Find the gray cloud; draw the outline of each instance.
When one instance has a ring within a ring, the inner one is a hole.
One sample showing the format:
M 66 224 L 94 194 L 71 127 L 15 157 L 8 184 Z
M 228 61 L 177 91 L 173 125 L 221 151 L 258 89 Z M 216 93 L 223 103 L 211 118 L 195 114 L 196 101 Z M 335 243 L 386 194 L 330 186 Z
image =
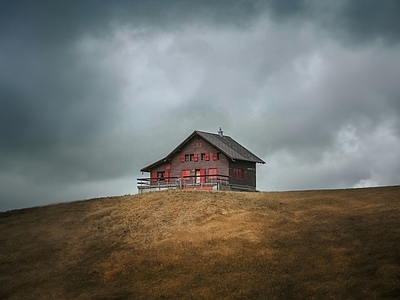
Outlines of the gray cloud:
M 221 126 L 227 133 L 266 160 L 267 164 L 259 168 L 258 188 L 262 190 L 345 187 L 372 185 L 398 184 L 400 167 L 397 151 L 400 139 L 399 45 L 399 19 L 400 5 L 395 1 L 246 1 L 85 1 L 62 2 L 46 1 L 12 1 L 0 3 L 0 167 L 0 177 L 3 187 L 0 193 L 0 210 L 113 194 L 135 193 L 135 181 L 141 167 L 165 155 L 195 129 L 215 131 Z
M 357 1 L 347 1 L 340 9 L 338 15 L 338 20 L 340 20 L 343 27 L 349 31 L 351 35 L 350 39 L 354 39 L 357 41 L 364 42 L 371 39 L 380 39 L 386 42 L 398 42 L 400 37 L 400 22 L 399 17 L 400 7 L 400 3 L 394 0 L 380 1 L 367 0 L 369 1 L 355 0 Z
M 400 22 L 398 17 L 400 12 L 400 3 L 395 0 L 376 1 L 372 0 L 352 0 L 330 1 L 306 0 L 299 0 L 277 1 L 266 1 L 271 17 L 280 22 L 284 21 L 294 23 L 310 22 L 316 24 L 320 29 L 327 30 L 334 38 L 339 39 L 346 44 L 355 45 L 370 43 L 381 42 L 390 45 L 397 44 L 400 38 Z

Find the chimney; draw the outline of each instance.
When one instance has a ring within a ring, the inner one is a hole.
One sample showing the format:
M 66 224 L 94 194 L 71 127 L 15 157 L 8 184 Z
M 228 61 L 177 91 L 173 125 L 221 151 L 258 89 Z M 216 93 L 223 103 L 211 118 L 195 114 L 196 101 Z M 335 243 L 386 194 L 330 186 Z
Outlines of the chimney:
M 218 132 L 219 136 L 223 137 L 223 132 L 221 127 L 220 127 Z

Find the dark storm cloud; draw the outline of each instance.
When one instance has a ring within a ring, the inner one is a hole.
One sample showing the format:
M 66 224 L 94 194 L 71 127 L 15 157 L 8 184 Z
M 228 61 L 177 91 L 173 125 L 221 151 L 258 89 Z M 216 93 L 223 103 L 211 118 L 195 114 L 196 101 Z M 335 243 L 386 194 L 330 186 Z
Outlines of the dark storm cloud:
M 104 9 L 96 10 L 94 6 L 76 2 L 26 2 L 12 1 L 1 3 L 0 34 L 0 170 L 2 181 L 1 201 L 7 201 L 16 207 L 25 206 L 29 203 L 46 203 L 52 201 L 61 201 L 66 199 L 49 199 L 60 190 L 60 185 L 66 185 L 74 182 L 100 179 L 120 176 L 121 170 L 115 171 L 121 164 L 114 158 L 121 153 L 112 154 L 109 148 L 93 151 L 103 146 L 102 139 L 112 129 L 118 110 L 118 102 L 111 99 L 118 98 L 119 90 L 116 80 L 108 70 L 104 62 L 104 51 L 95 48 L 83 49 L 81 44 L 85 34 L 96 33 L 107 27 Z M 95 12 L 88 18 L 88 11 Z
M 86 33 L 90 33 L 103 34 L 108 32 L 104 30 L 109 26 L 110 15 L 113 11 L 113 7 L 109 5 L 109 1 L 33 1 L 20 1 L 3 1 L 2 6 L 0 23 L 1 27 L 0 32 L 1 36 L 5 36 L 15 40 L 19 40 L 23 43 L 30 43 L 43 46 L 54 49 L 61 44 L 66 45 L 73 42 L 79 34 Z
M 166 154 L 195 129 L 215 131 L 222 125 L 227 132 L 274 165 L 292 175 L 281 174 L 274 187 L 324 187 L 328 181 L 332 186 L 351 185 L 363 179 L 367 182 L 393 182 L 398 167 L 385 164 L 368 167 L 368 158 L 376 159 L 378 152 L 391 153 L 375 149 L 367 134 L 381 127 L 385 129 L 373 135 L 377 139 L 389 131 L 382 144 L 394 148 L 398 143 L 390 139 L 400 131 L 398 119 L 400 115 L 400 91 L 396 80 L 400 74 L 397 45 L 400 37 L 400 5 L 398 1 L 315 1 L 311 0 L 227 1 L 3 1 L 0 5 L 0 177 L 3 188 L 0 192 L 0 200 L 7 199 L 7 208 L 63 201 L 95 194 L 100 196 L 108 193 L 104 187 L 112 185 L 112 191 L 120 191 L 127 178 L 135 191 L 134 172 Z M 348 141 L 336 147 L 354 159 L 334 165 L 339 160 L 330 151 L 335 147 L 341 132 L 346 132 L 347 125 L 358 139 L 369 147 L 360 158 L 341 149 Z M 387 166 L 388 179 L 383 180 L 383 166 Z M 292 165 L 298 166 L 297 172 L 289 172 Z M 307 180 L 303 175 L 310 172 L 314 175 Z
M 400 40 L 400 3 L 396 0 L 386 0 L 382 1 L 370 0 L 345 0 L 341 1 L 297 0 L 290 0 L 284 1 L 272 0 L 266 1 L 266 7 L 269 9 L 271 17 L 279 22 L 286 21 L 290 22 L 309 21 L 333 33 L 345 42 L 351 44 L 367 43 L 373 41 L 380 41 L 391 44 L 396 43 Z
M 388 41 L 397 41 L 400 37 L 400 22 L 398 17 L 400 10 L 400 3 L 395 0 L 386 0 L 382 1 L 366 0 L 323 1 L 303 0 L 255 0 L 189 1 L 86 1 L 6 1 L 2 3 L 0 36 L 15 36 L 26 41 L 30 41 L 52 47 L 60 43 L 64 44 L 73 41 L 77 35 L 88 33 L 98 35 L 108 35 L 110 26 L 116 23 L 165 29 L 167 27 L 181 28 L 189 24 L 201 24 L 247 26 L 254 23 L 256 17 L 263 17 L 265 13 L 281 22 L 296 20 L 307 20 L 319 23 L 329 29 L 339 30 L 344 34 L 349 34 L 356 41 L 362 41 L 378 38 L 382 38 Z
M 52 48 L 59 44 L 66 44 L 75 40 L 78 35 L 89 33 L 98 36 L 108 35 L 110 27 L 116 24 L 163 29 L 170 27 L 176 28 L 187 25 L 187 23 L 204 23 L 211 22 L 215 24 L 230 24 L 245 25 L 255 16 L 261 13 L 260 8 L 264 7 L 263 3 L 259 1 L 181 1 L 145 1 L 141 0 L 135 1 L 95 1 L 91 0 L 83 1 L 39 1 L 34 2 L 26 1 L 6 1 L 2 3 L 0 35 L 18 38 Z
M 117 1 L 112 3 L 108 1 L 34 1 L 9 1 L 2 4 L 0 23 L 0 65 L 3 73 L 0 79 L 1 114 L 0 134 L 4 137 L 9 136 L 25 138 L 35 137 L 56 139 L 60 136 L 89 133 L 97 130 L 106 114 L 112 112 L 113 103 L 108 100 L 118 94 L 118 86 L 107 72 L 97 65 L 104 53 L 99 49 L 90 53 L 78 53 L 76 43 L 85 36 L 106 37 L 110 36 L 116 24 L 154 28 L 168 26 L 186 26 L 180 22 L 199 22 L 205 18 L 212 22 L 233 23 L 239 24 L 259 13 L 251 1 L 192 3 L 170 1 Z
M 74 166 L 78 170 L 85 167 L 85 159 L 72 165 L 66 157 L 69 152 L 58 151 L 72 148 L 75 141 L 80 141 L 83 146 L 91 140 L 106 135 L 113 126 L 118 110 L 118 102 L 113 101 L 119 93 L 115 80 L 103 70 L 98 60 L 93 58 L 97 53 L 83 53 L 75 56 L 68 54 L 71 48 L 56 52 L 34 53 L 23 55 L 13 57 L 13 53 L 9 54 L 10 60 L 3 62 L 2 69 L 11 71 L 1 75 L 0 92 L 0 142 L 2 154 L 0 160 L 5 163 L 3 170 L 10 164 L 14 166 L 23 165 L 21 171 L 25 172 L 28 167 L 37 174 L 39 178 L 47 176 L 48 180 L 57 177 L 68 178 L 68 170 Z M 22 69 L 18 69 L 12 65 L 30 55 L 34 57 L 31 61 L 27 62 Z M 66 147 L 60 147 L 61 142 Z M 89 142 L 88 147 L 93 144 Z
M 0 124 L 0 135 L 2 139 L 21 139 L 37 138 L 57 140 L 58 138 L 94 133 L 99 130 L 100 122 L 107 120 L 107 115 L 112 115 L 113 109 L 109 99 L 117 94 L 118 90 L 112 82 L 112 78 L 99 74 L 96 66 L 89 63 L 90 57 L 85 63 L 77 59 L 73 60 L 66 55 L 59 57 L 59 62 L 37 58 L 36 63 L 41 64 L 33 69 L 24 69 L 14 74 L 9 73 L 1 78 L 0 91 L 2 100 L 0 104 L 1 117 Z M 12 68 L 4 63 L 5 69 Z M 12 59 L 18 60 L 18 56 Z
M 400 2 L 395 0 L 373 1 L 375 0 L 349 0 L 343 4 L 338 13 L 337 18 L 338 23 L 351 33 L 350 39 L 354 39 L 357 41 L 363 42 L 370 39 L 382 39 L 386 42 L 398 42 L 400 38 L 400 20 L 399 16 L 400 12 Z

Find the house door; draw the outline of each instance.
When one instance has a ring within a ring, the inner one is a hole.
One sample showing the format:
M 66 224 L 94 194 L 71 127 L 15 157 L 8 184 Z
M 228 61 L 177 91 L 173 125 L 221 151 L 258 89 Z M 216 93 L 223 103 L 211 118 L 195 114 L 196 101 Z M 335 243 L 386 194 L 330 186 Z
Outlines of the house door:
M 201 181 L 201 177 L 200 176 L 201 174 L 199 169 L 197 169 L 198 170 L 195 170 L 196 182 L 198 185 Z
M 205 181 L 206 170 L 204 169 L 197 169 L 196 172 L 196 183 L 204 183 Z

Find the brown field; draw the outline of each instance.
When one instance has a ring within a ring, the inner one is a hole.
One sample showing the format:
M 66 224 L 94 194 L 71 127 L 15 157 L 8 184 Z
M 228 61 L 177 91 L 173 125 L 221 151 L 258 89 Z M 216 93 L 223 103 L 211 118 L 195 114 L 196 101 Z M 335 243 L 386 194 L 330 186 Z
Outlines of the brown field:
M 236 192 L 206 192 L 174 191 L 88 200 L 12 211 L 0 213 L 0 299 L 400 299 L 400 186 L 377 188 L 315 191 L 242 193 Z

